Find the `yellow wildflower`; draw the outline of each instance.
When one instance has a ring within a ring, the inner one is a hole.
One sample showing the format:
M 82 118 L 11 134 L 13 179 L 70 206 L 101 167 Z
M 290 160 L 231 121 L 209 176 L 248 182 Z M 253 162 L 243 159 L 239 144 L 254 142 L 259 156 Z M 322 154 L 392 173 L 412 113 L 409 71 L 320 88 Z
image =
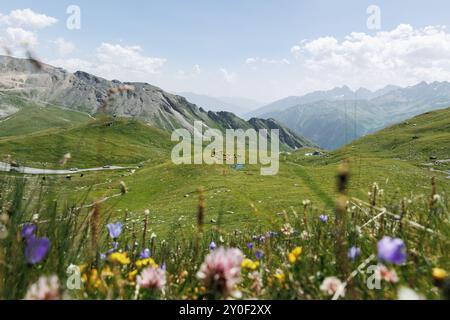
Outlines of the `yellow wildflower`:
M 274 275 L 274 278 L 277 279 L 280 284 L 284 283 L 286 277 L 285 276 L 285 275 L 282 270 L 278 269 L 277 269 Z
M 102 270 L 101 275 L 103 277 L 110 277 L 114 276 L 114 275 L 109 266 L 105 266 Z
M 289 253 L 288 254 L 288 259 L 289 263 L 294 264 L 298 259 L 302 252 L 302 247 L 296 247 Z
M 447 272 L 443 269 L 439 268 L 433 268 L 432 272 L 432 276 L 434 280 L 438 281 L 442 281 L 446 279 L 448 276 Z
M 246 258 L 242 261 L 241 267 L 245 269 L 254 270 L 258 268 L 259 266 L 259 262 L 255 262 L 250 259 Z
M 130 263 L 130 259 L 128 257 L 127 253 L 123 253 L 115 252 L 116 253 L 112 253 L 109 257 L 109 261 L 113 263 L 117 263 L 122 265 L 126 265 Z
M 136 277 L 138 273 L 138 272 L 137 268 L 136 270 L 134 270 L 128 273 L 128 281 L 131 282 L 135 282 Z
M 89 285 L 91 289 L 92 288 L 96 289 L 100 287 L 101 283 L 101 281 L 98 274 L 98 270 L 96 269 L 92 269 L 90 273 L 89 281 Z
M 141 259 L 136 261 L 135 263 L 137 268 L 140 269 L 144 268 L 145 267 L 151 266 L 155 268 L 158 268 L 158 263 L 157 265 L 153 258 L 146 258 L 145 259 Z

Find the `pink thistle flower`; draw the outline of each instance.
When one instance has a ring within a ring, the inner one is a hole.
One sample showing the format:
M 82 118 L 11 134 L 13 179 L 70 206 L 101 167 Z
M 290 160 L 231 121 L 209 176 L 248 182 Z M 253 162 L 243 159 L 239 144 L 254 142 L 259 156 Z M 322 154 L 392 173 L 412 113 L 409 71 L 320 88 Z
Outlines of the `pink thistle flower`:
M 389 270 L 385 265 L 379 264 L 381 265 L 378 265 L 376 270 L 375 271 L 375 275 L 376 279 L 381 280 L 392 283 L 397 283 L 399 279 L 395 270 Z
M 226 297 L 230 295 L 233 295 L 235 287 L 241 280 L 240 276 L 241 266 L 243 259 L 243 254 L 240 250 L 235 248 L 227 249 L 221 247 L 215 250 L 206 256 L 205 260 L 197 274 L 197 278 L 203 281 L 205 287 L 221 294 Z
M 157 289 L 162 290 L 164 287 L 166 283 L 166 271 L 160 268 L 156 268 L 153 266 L 143 270 L 140 275 L 137 276 L 137 282 L 141 288 L 152 289 Z
M 59 281 L 58 277 L 54 275 L 50 277 L 41 276 L 38 281 L 30 286 L 28 290 L 24 299 L 27 300 L 61 300 L 61 294 L 59 285 Z

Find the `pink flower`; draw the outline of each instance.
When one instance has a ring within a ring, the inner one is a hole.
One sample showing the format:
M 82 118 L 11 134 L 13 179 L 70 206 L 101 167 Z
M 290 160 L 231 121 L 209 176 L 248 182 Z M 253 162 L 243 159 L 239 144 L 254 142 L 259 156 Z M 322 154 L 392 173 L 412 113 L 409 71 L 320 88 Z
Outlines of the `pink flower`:
M 28 290 L 24 299 L 27 300 L 61 300 L 61 294 L 59 286 L 59 281 L 57 276 L 53 276 L 49 277 L 41 276 L 38 281 L 30 286 Z
M 197 274 L 197 278 L 203 281 L 205 287 L 221 294 L 224 296 L 228 296 L 232 294 L 236 286 L 240 281 L 240 269 L 243 258 L 242 252 L 238 249 L 233 248 L 227 249 L 221 247 L 207 255 L 204 262 L 201 266 L 200 270 Z
M 157 289 L 162 290 L 166 283 L 166 271 L 160 268 L 156 268 L 152 266 L 143 270 L 140 275 L 137 276 L 137 282 L 141 288 L 152 289 Z
M 324 292 L 329 295 L 334 295 L 341 286 L 343 285 L 341 281 L 336 277 L 326 277 L 320 287 L 320 290 Z M 345 294 L 345 290 L 342 290 L 341 296 L 344 296 Z
M 397 274 L 395 270 L 390 270 L 384 265 L 380 264 L 377 267 L 376 271 L 375 269 L 375 275 L 376 279 L 381 280 L 392 283 L 396 283 L 398 282 L 398 278 Z

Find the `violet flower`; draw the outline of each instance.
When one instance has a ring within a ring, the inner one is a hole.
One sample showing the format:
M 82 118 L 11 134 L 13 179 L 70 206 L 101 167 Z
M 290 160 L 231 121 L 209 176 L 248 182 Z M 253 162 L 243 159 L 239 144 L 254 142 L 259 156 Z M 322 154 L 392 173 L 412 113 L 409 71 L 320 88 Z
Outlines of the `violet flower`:
M 383 261 L 393 263 L 399 265 L 406 263 L 406 247 L 404 241 L 398 238 L 393 238 L 386 236 L 379 241 L 377 245 L 378 253 L 378 258 Z
M 354 261 L 356 260 L 356 258 L 360 256 L 361 252 L 360 248 L 354 246 L 350 248 L 347 255 L 349 256 L 347 257 Z
M 119 222 L 115 223 L 111 223 L 106 225 L 107 228 L 109 233 L 110 237 L 115 240 L 116 239 L 119 237 L 122 231 L 123 224 Z
M 24 224 L 22 228 L 22 234 L 21 232 L 22 238 L 27 240 L 35 235 L 36 229 L 37 231 L 37 226 L 34 224 Z
M 25 250 L 25 256 L 26 260 L 29 264 L 33 264 L 33 265 L 41 262 L 46 256 L 50 246 L 50 240 L 47 238 L 42 238 L 32 237 L 27 240 L 27 244 Z
M 146 248 L 142 250 L 140 254 L 140 259 L 145 259 L 150 258 L 151 254 L 150 249 Z

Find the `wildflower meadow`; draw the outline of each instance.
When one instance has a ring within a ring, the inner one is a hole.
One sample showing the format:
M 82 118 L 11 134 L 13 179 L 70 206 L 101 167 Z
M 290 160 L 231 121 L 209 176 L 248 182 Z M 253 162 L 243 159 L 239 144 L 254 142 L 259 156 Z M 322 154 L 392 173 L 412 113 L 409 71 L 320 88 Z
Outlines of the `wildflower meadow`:
M 105 216 L 102 204 L 59 203 L 55 200 L 40 198 L 50 190 L 28 190 L 27 179 L 20 177 L 1 177 L 0 298 L 5 299 L 51 300 L 56 299 L 174 299 L 178 300 L 261 299 L 449 299 L 449 216 L 448 203 L 444 194 L 435 189 L 428 197 L 412 195 L 408 198 L 386 195 L 375 183 L 368 194 L 370 199 L 361 200 L 346 196 L 348 170 L 345 163 L 340 168 L 337 177 L 339 194 L 335 210 L 317 210 L 311 201 L 299 199 L 301 211 L 293 209 L 284 212 L 270 228 L 224 230 L 220 224 L 205 230 L 204 222 L 208 209 L 202 189 L 198 193 L 198 207 L 190 210 L 196 217 L 197 224 L 182 236 L 161 238 L 149 231 L 152 223 L 149 209 L 132 219 Z

